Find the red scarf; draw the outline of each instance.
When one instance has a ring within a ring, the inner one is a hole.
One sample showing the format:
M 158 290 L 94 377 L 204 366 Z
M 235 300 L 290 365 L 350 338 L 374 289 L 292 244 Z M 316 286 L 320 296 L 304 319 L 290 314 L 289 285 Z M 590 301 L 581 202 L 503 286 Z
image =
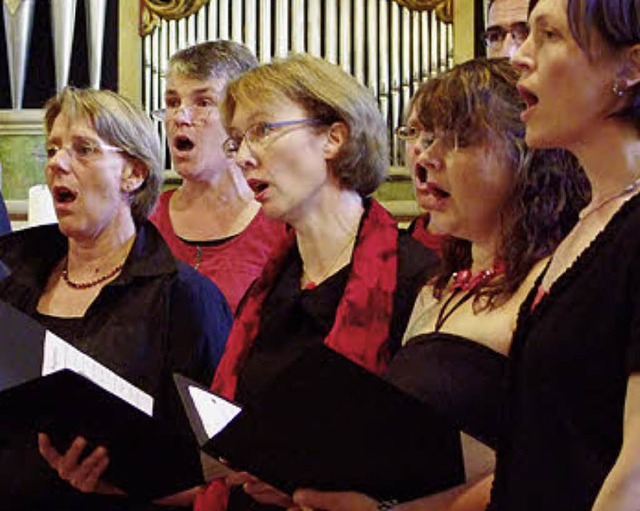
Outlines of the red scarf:
M 427 213 L 417 218 L 413 221 L 411 233 L 412 237 L 421 243 L 429 249 L 440 255 L 442 254 L 442 243 L 444 236 L 442 235 L 432 233 L 428 228 L 430 217 L 429 213 Z
M 345 290 L 337 309 L 334 325 L 324 341 L 326 345 L 376 374 L 381 374 L 386 368 L 389 359 L 388 342 L 397 278 L 397 261 L 398 233 L 395 219 L 379 204 L 372 199 L 365 212 L 353 252 L 351 270 Z M 234 399 L 239 374 L 260 328 L 260 311 L 281 269 L 282 264 L 295 241 L 293 234 L 277 256 L 272 259 L 255 285 L 251 287 L 244 304 L 234 322 L 224 354 L 216 372 L 211 389 L 229 399 Z M 225 485 L 215 480 L 196 500 L 195 511 L 217 511 L 226 509 L 227 494 Z

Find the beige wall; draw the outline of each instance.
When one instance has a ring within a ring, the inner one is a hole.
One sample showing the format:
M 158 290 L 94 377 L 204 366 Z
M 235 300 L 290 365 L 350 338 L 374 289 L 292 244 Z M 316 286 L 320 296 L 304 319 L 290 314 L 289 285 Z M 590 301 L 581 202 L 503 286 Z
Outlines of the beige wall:
M 142 78 L 141 39 L 138 33 L 139 15 L 139 0 L 119 0 L 119 54 L 118 58 L 119 64 L 118 74 L 119 86 L 119 92 L 133 101 L 140 105 L 142 100 Z
M 474 36 L 475 32 L 474 21 L 474 2 L 479 0 L 454 0 L 454 62 L 458 64 L 474 57 Z

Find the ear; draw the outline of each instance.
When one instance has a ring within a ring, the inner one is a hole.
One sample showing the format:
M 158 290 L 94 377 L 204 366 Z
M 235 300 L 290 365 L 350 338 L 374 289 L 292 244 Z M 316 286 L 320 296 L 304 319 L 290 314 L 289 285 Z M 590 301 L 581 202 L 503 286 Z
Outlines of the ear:
M 349 130 L 347 124 L 341 121 L 333 123 L 329 128 L 327 135 L 327 140 L 324 146 L 324 151 L 325 159 L 330 160 L 335 158 L 344 144 L 346 143 L 349 135 Z
M 121 178 L 121 189 L 126 193 L 133 193 L 142 186 L 148 176 L 149 172 L 144 163 L 138 160 L 129 160 L 123 170 Z
M 619 76 L 619 80 L 626 90 L 635 86 L 640 82 L 640 44 L 635 44 L 624 50 L 622 68 Z

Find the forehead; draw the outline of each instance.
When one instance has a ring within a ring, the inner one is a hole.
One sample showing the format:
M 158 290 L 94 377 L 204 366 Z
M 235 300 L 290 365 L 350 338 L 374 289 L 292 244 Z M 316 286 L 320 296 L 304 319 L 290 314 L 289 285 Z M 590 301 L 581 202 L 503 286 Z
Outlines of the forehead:
M 55 118 L 48 138 L 50 139 L 55 137 L 58 138 L 66 136 L 84 136 L 99 137 L 93 125 L 88 118 L 80 114 L 70 117 L 63 111 Z
M 508 26 L 514 23 L 527 21 L 529 0 L 495 0 L 488 13 L 487 26 Z
M 208 80 L 201 80 L 178 74 L 170 74 L 167 78 L 167 85 L 166 94 L 174 94 L 186 96 L 196 94 L 208 94 L 221 95 L 227 82 L 226 78 L 221 78 L 213 77 Z
M 285 97 L 279 97 L 264 101 L 262 97 L 255 100 L 241 100 L 237 102 L 235 106 L 231 123 L 233 127 L 246 128 L 254 123 L 263 121 L 272 122 L 276 121 L 301 119 L 306 117 L 306 113 L 303 107 L 294 101 Z

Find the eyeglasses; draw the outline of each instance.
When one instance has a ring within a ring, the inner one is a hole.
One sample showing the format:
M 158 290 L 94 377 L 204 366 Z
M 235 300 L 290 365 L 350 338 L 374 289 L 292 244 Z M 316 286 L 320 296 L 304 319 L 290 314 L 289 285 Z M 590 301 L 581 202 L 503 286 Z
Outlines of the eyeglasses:
M 165 108 L 154 110 L 151 112 L 151 116 L 156 120 L 160 121 L 173 120 L 181 111 L 188 112 L 192 122 L 202 122 L 207 120 L 211 115 L 216 106 L 212 105 L 205 105 L 195 104 L 195 105 L 175 107 L 169 106 Z
M 52 143 L 47 143 L 45 148 L 47 161 L 51 160 L 57 155 L 60 150 L 64 150 L 72 160 L 81 162 L 88 161 L 106 152 L 124 152 L 123 148 L 108 145 L 85 139 L 77 139 L 64 146 L 59 146 Z
M 529 34 L 529 26 L 527 22 L 518 22 L 505 26 L 491 26 L 483 33 L 482 38 L 486 46 L 493 51 L 501 49 L 507 34 L 510 34 L 512 39 L 517 45 L 521 45 L 525 41 Z
M 414 143 L 419 142 L 424 149 L 428 148 L 436 142 L 436 140 L 440 140 L 446 147 L 453 148 L 465 147 L 469 144 L 465 137 L 459 135 L 453 131 L 439 132 L 435 133 L 411 126 L 398 126 L 395 131 L 396 136 L 401 140 Z
M 405 126 L 401 125 L 396 128 L 395 133 L 397 137 L 401 140 L 406 141 L 413 141 L 417 140 L 420 135 L 420 130 L 413 126 Z
M 270 136 L 275 133 L 277 129 L 282 127 L 309 124 L 316 124 L 322 122 L 320 119 L 299 119 L 295 120 L 272 122 L 260 122 L 251 126 L 243 133 L 231 131 L 229 137 L 222 145 L 223 151 L 228 158 L 233 158 L 239 150 L 243 140 L 245 140 L 250 149 L 254 149 L 267 141 Z

